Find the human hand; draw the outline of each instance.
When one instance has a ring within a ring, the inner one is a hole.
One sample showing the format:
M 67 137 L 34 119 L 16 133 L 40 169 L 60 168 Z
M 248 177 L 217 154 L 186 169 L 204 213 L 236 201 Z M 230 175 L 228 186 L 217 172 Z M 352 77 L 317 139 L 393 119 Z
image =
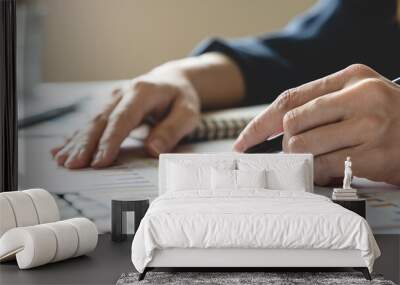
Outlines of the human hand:
M 234 146 L 235 150 L 242 152 L 276 134 L 284 131 L 283 150 L 288 153 L 311 153 L 315 156 L 314 161 L 314 179 L 316 184 L 324 185 L 337 181 L 337 178 L 343 177 L 343 164 L 347 156 L 351 156 L 353 163 L 353 175 L 377 181 L 383 181 L 400 186 L 400 87 L 368 67 L 360 64 L 355 64 L 334 74 L 286 91 L 279 96 L 266 110 L 249 123 L 237 139 Z
M 113 91 L 110 103 L 84 128 L 78 131 L 62 145 L 55 148 L 51 151 L 58 164 L 70 168 L 79 168 L 90 166 L 97 168 L 109 166 L 117 157 L 121 144 L 131 131 L 142 123 L 149 116 L 156 119 L 157 123 L 150 133 L 145 142 L 145 147 L 150 155 L 157 156 L 161 153 L 170 151 L 182 138 L 193 130 L 197 124 L 200 116 L 200 101 L 196 91 L 189 80 L 182 71 L 173 64 L 166 64 L 144 75 L 132 80 L 127 88 L 119 88 Z

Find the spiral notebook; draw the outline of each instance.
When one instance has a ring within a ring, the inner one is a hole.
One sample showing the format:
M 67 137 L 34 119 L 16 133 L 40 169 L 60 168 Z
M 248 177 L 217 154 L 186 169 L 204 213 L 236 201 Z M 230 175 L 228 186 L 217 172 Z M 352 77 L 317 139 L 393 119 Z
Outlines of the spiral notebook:
M 215 140 L 230 139 L 236 138 L 245 127 L 253 118 L 264 110 L 269 105 L 258 105 L 256 106 L 227 109 L 203 113 L 200 122 L 193 132 L 186 136 L 182 141 L 182 143 L 187 143 L 207 141 Z M 149 122 L 137 128 L 130 133 L 129 137 L 136 140 L 143 141 L 148 136 L 150 129 L 154 122 Z
M 210 112 L 203 115 L 199 124 L 195 130 L 185 138 L 184 142 L 193 142 L 214 140 L 227 139 L 235 139 L 245 127 L 254 117 L 265 109 L 268 105 L 257 105 L 259 106 L 246 107 Z

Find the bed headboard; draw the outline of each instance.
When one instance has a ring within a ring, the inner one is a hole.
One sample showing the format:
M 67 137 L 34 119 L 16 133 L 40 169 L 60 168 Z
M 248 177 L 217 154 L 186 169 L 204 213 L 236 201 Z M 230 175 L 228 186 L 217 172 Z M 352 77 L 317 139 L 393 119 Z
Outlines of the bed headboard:
M 300 175 L 304 181 L 304 191 L 313 192 L 313 158 L 312 154 L 256 154 L 231 153 L 215 153 L 211 154 L 161 154 L 159 161 L 159 193 L 160 195 L 166 192 L 167 188 L 167 171 L 169 162 L 182 163 L 188 163 L 194 166 L 202 166 L 207 165 L 212 166 L 221 162 L 231 161 L 236 169 L 246 168 L 249 169 L 260 167 L 269 169 L 273 169 L 280 175 L 273 177 L 271 183 L 278 185 L 287 177 Z M 300 174 L 298 166 L 301 164 L 302 169 Z M 277 190 L 290 190 L 288 189 L 280 189 L 277 186 Z

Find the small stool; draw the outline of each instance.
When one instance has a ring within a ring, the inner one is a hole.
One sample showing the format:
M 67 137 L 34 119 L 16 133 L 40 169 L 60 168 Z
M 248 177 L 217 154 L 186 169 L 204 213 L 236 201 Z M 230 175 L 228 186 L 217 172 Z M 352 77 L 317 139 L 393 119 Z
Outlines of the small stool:
M 111 227 L 112 241 L 116 241 L 118 242 L 123 241 L 127 239 L 127 235 L 133 235 L 137 230 L 141 221 L 145 214 L 149 206 L 149 199 L 133 200 L 119 200 L 113 199 L 111 206 L 112 209 L 111 218 L 112 223 Z

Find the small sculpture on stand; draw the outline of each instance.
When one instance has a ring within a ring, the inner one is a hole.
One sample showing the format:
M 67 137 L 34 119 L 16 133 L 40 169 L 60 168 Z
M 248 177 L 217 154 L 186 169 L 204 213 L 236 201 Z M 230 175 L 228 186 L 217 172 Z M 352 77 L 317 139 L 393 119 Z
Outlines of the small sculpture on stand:
M 353 189 L 351 188 L 352 176 L 352 164 L 350 156 L 349 158 L 348 156 L 344 164 L 345 168 L 344 173 L 343 185 L 343 189 Z
M 333 194 L 332 195 L 332 199 L 337 200 L 351 200 L 358 199 L 357 193 L 357 189 L 352 188 L 351 185 L 353 176 L 352 171 L 352 162 L 350 157 L 347 157 L 345 162 L 344 163 L 344 171 L 343 188 L 334 188 Z

